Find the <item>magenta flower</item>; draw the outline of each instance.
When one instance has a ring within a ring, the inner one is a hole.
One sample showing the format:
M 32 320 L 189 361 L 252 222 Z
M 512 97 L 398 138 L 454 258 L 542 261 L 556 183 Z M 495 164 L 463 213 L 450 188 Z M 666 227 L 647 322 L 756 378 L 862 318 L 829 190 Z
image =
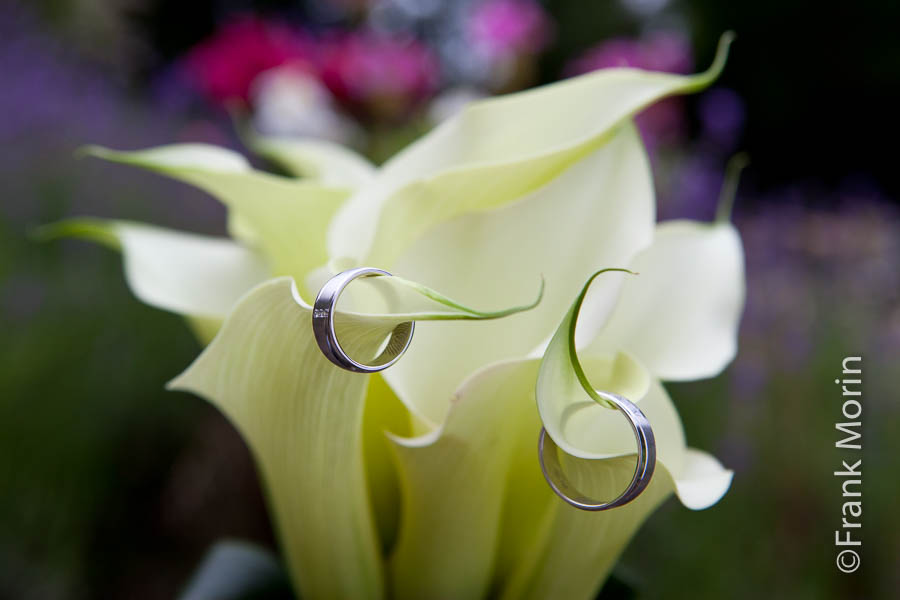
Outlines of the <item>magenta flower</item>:
M 682 74 L 691 72 L 693 68 L 693 57 L 689 42 L 685 36 L 677 32 L 663 31 L 650 34 L 643 38 L 612 38 L 589 49 L 570 63 L 566 69 L 566 75 L 577 75 L 604 68 L 627 67 Z M 663 101 L 643 111 L 635 120 L 650 150 L 664 143 L 676 141 L 684 134 L 685 120 L 682 104 L 678 98 L 672 98 Z
M 220 104 L 235 100 L 248 101 L 252 83 L 260 73 L 271 68 L 291 63 L 313 71 L 313 45 L 303 33 L 282 23 L 266 20 L 253 16 L 243 16 L 227 23 L 211 37 L 194 47 L 183 59 L 183 68 L 188 78 L 211 100 Z
M 389 37 L 369 31 L 362 31 L 339 35 L 322 43 L 321 79 L 337 98 L 355 110 L 371 116 L 389 119 L 400 117 L 434 93 L 439 83 L 439 65 L 437 60 L 425 45 L 413 39 Z
M 487 0 L 476 7 L 468 23 L 468 34 L 473 43 L 489 57 L 507 57 L 525 54 L 535 54 L 544 48 L 551 38 L 552 25 L 549 18 L 540 5 L 532 0 Z

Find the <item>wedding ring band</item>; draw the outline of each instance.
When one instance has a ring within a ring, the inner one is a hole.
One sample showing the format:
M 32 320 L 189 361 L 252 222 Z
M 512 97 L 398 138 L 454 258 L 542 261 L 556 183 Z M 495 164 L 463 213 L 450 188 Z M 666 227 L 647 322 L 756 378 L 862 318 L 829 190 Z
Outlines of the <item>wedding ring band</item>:
M 338 341 L 334 326 L 334 314 L 336 305 L 341 293 L 348 284 L 357 278 L 377 276 L 392 276 L 384 270 L 367 267 L 362 267 L 341 272 L 330 279 L 321 288 L 314 302 L 312 314 L 312 325 L 314 336 L 321 351 L 334 364 L 349 371 L 360 373 L 373 373 L 381 371 L 395 363 L 407 349 L 411 341 L 415 325 L 413 321 L 402 322 L 395 327 L 385 348 L 370 364 L 361 363 L 348 356 Z
M 648 420 L 641 410 L 629 400 L 619 395 L 598 390 L 597 395 L 613 404 L 622 412 L 629 421 L 637 442 L 637 461 L 633 477 L 630 484 L 621 495 L 609 502 L 602 502 L 592 499 L 577 491 L 565 475 L 559 460 L 556 444 L 549 438 L 545 429 L 541 429 L 538 447 L 540 465 L 544 476 L 553 491 L 567 503 L 576 508 L 588 511 L 602 511 L 625 505 L 639 496 L 650 483 L 656 465 L 656 445 L 652 429 Z

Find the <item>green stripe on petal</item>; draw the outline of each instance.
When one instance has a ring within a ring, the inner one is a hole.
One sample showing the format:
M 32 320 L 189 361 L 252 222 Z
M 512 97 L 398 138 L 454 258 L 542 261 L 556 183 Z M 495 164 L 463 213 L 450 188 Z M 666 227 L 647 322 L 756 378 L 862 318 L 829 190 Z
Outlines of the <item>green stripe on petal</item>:
M 165 146 L 132 152 L 121 152 L 93 146 L 83 149 L 85 153 L 108 160 L 149 169 L 191 184 L 211 194 L 224 203 L 233 214 L 232 230 L 241 234 L 259 247 L 268 258 L 276 275 L 292 275 L 302 285 L 307 274 L 327 260 L 324 241 L 327 226 L 337 209 L 350 193 L 346 188 L 328 186 L 320 183 L 277 176 L 250 168 L 241 156 L 225 149 L 199 144 Z M 301 294 L 308 300 L 311 296 L 310 291 L 301 287 Z
M 329 231 L 328 248 L 331 258 L 350 258 L 361 264 L 390 265 L 401 252 L 431 227 L 456 215 L 493 209 L 513 201 L 542 186 L 604 142 L 619 124 L 650 104 L 668 95 L 699 91 L 714 81 L 722 70 L 732 36 L 724 35 L 715 61 L 708 71 L 690 77 L 630 69 L 607 69 L 516 94 L 475 102 L 386 163 L 372 183 L 356 193 L 338 214 Z
M 369 376 L 346 372 L 324 359 L 311 332 L 311 308 L 303 302 L 290 278 L 279 278 L 259 285 L 238 303 L 211 344 L 170 387 L 194 392 L 209 399 L 233 421 L 254 454 L 267 490 L 272 512 L 291 574 L 302 598 L 380 598 L 385 595 L 381 547 L 391 540 L 379 540 L 369 501 L 382 505 L 390 498 L 390 489 L 372 489 L 369 494 L 363 460 L 363 423 Z M 479 310 L 454 308 L 458 305 L 429 290 L 427 301 L 445 308 L 424 313 L 399 305 L 396 314 L 375 316 L 337 312 L 335 325 L 342 345 L 350 354 L 360 356 L 374 354 L 392 328 L 414 313 L 416 319 L 447 318 L 447 310 L 456 311 L 461 319 L 470 319 Z M 399 422 L 388 406 L 386 412 L 370 411 L 375 424 Z M 418 287 L 391 277 L 380 278 L 397 293 Z M 368 466 L 384 469 L 383 460 L 371 457 Z M 372 400 L 384 397 L 384 393 L 373 393 Z M 382 524 L 382 531 L 391 529 L 389 522 Z

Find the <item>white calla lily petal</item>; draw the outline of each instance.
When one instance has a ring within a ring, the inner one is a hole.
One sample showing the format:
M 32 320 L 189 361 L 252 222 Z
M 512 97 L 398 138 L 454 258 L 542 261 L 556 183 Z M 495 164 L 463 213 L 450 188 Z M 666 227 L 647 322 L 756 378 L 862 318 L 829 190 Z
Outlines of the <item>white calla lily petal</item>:
M 170 389 L 192 391 L 214 403 L 237 427 L 253 453 L 262 477 L 289 571 L 299 593 L 307 597 L 383 598 L 383 571 L 365 485 L 361 449 L 361 426 L 367 377 L 342 370 L 328 362 L 315 343 L 311 329 L 311 310 L 303 304 L 290 279 L 282 278 L 262 284 L 244 298 L 226 320 L 216 338 L 183 374 L 170 383 Z M 354 339 L 344 337 L 345 346 L 354 346 Z
M 532 475 L 540 476 L 535 449 L 540 425 L 531 400 L 537 361 L 525 361 L 494 365 L 474 376 L 458 391 L 453 408 L 443 426 L 417 438 L 404 439 L 393 436 L 400 482 L 402 510 L 398 541 L 390 560 L 394 597 L 400 600 L 426 598 L 484 598 L 491 583 L 494 558 L 500 539 L 501 512 L 513 462 L 522 438 L 529 440 Z M 538 489 L 538 496 L 545 501 L 549 488 Z M 534 524 L 522 521 L 520 528 L 529 531 Z M 532 498 L 519 498 L 522 503 L 532 502 Z
M 682 467 L 675 480 L 676 492 L 683 505 L 694 510 L 699 510 L 707 508 L 718 502 L 730 487 L 734 475 L 733 471 L 724 468 L 716 458 L 705 452 L 692 448 L 687 448 Z
M 508 577 L 517 577 L 527 550 L 540 543 L 544 536 L 554 533 L 544 529 L 548 512 L 557 510 L 557 500 L 544 480 L 537 459 L 537 444 L 541 423 L 533 403 L 539 360 L 530 359 L 495 364 L 474 374 L 457 391 L 451 411 L 441 427 L 417 438 L 403 439 L 393 436 L 397 453 L 403 508 L 397 545 L 391 557 L 395 596 L 400 599 L 484 597 L 489 589 L 501 588 Z M 622 391 L 646 389 L 647 381 L 634 369 L 615 370 L 591 361 L 591 376 L 603 385 Z M 561 568 L 564 576 L 596 586 L 596 570 L 577 574 Z M 614 495 L 618 481 L 605 477 L 602 494 Z M 625 521 L 635 529 L 650 508 Z M 609 561 L 622 549 L 613 544 Z M 606 461 L 591 461 L 594 470 Z M 660 452 L 669 456 L 668 444 Z M 578 512 L 563 504 L 562 510 Z M 634 453 L 633 437 L 630 453 Z
M 562 314 L 589 275 L 602 265 L 627 265 L 636 253 L 651 242 L 654 215 L 652 182 L 646 156 L 635 128 L 630 123 L 619 129 L 610 140 L 544 187 L 516 203 L 485 213 L 463 215 L 440 225 L 411 246 L 396 262 L 396 272 L 474 304 L 489 306 L 532 298 L 536 279 L 544 275 L 547 289 L 539 307 L 510 319 L 472 326 L 428 324 L 416 331 L 417 340 L 404 359 L 385 374 L 388 381 L 412 412 L 434 425 L 442 422 L 454 390 L 473 370 L 499 360 L 522 357 L 551 336 Z M 609 305 L 613 303 L 615 289 L 608 289 Z
M 289 277 L 265 282 L 244 296 L 226 320 L 215 339 L 183 374 L 170 383 L 170 388 L 195 392 L 209 399 L 233 421 L 252 450 L 269 493 L 272 513 L 280 534 L 289 569 L 301 596 L 320 598 L 381 598 L 384 594 L 383 571 L 375 523 L 372 518 L 363 457 L 363 413 L 369 376 L 347 372 L 329 362 L 319 350 L 311 329 L 312 312 Z M 501 313 L 482 313 L 459 305 L 434 292 L 398 278 L 384 277 L 384 284 L 398 291 L 412 289 L 437 309 L 430 313 L 400 304 L 393 313 L 374 316 L 336 312 L 336 329 L 343 347 L 352 355 L 375 355 L 390 330 L 413 315 L 415 319 L 498 318 Z M 388 490 L 374 489 L 371 499 L 382 502 Z M 376 421 L 389 418 L 375 415 Z
M 220 319 L 225 317 L 238 299 L 252 288 L 270 277 L 268 265 L 262 256 L 230 240 L 182 232 L 130 222 L 89 219 L 73 219 L 52 225 L 45 229 L 47 234 L 55 236 L 73 236 L 91 239 L 122 249 L 126 280 L 131 290 L 140 300 L 152 306 L 190 317 Z
M 562 598 L 574 600 L 590 600 L 596 597 L 600 587 L 629 541 L 646 519 L 672 493 L 673 483 L 665 467 L 659 464 L 650 484 L 638 498 L 622 507 L 599 513 L 581 511 L 570 506 L 554 496 L 540 516 L 536 531 L 527 544 L 520 548 L 513 569 L 497 597 L 503 600 L 554 600 Z M 634 461 L 631 457 L 589 460 L 563 455 L 560 462 L 572 484 L 592 497 L 611 498 L 627 487 L 633 475 Z
M 502 598 L 591 598 L 631 536 L 655 507 L 676 488 L 669 472 L 683 472 L 686 487 L 694 481 L 683 466 L 685 452 L 683 432 L 673 404 L 658 381 L 648 381 L 646 373 L 626 357 L 614 359 L 587 358 L 584 362 L 586 375 L 600 387 L 622 393 L 645 394 L 640 404 L 656 432 L 659 462 L 651 485 L 635 502 L 605 513 L 586 513 L 570 507 L 554 495 L 541 474 L 536 454 L 541 422 L 532 402 L 540 360 L 507 361 L 485 368 L 468 379 L 455 394 L 453 406 L 442 426 L 416 438 L 391 437 L 395 445 L 401 490 L 399 538 L 389 561 L 397 599 L 484 597 L 488 590 Z M 566 455 L 560 457 L 571 481 L 586 493 L 598 498 L 613 498 L 628 486 L 633 474 L 635 446 L 634 436 L 624 418 L 595 404 L 601 426 L 588 433 L 595 437 L 588 446 L 606 458 L 592 460 Z M 709 483 L 707 493 L 686 489 L 690 508 L 712 498 L 714 482 Z
M 160 171 L 190 169 L 220 173 L 246 173 L 254 170 L 244 156 L 229 149 L 209 144 L 195 143 L 184 143 L 167 145 L 149 149 L 129 152 L 118 152 L 96 145 L 85 146 L 80 150 L 81 154 L 106 158 L 114 161 L 141 167 L 154 167 Z
M 639 362 L 624 354 L 591 357 L 581 362 L 575 344 L 575 333 L 579 313 L 591 284 L 596 278 L 608 275 L 614 270 L 604 270 L 596 273 L 589 278 L 564 317 L 549 344 L 541 361 L 535 392 L 537 404 L 543 426 L 556 445 L 569 455 L 587 459 L 611 458 L 636 453 L 636 442 L 625 417 L 597 394 L 596 390 L 616 393 L 636 402 L 651 424 L 656 440 L 658 461 L 666 463 L 671 472 L 680 472 L 685 449 L 684 434 L 677 411 L 663 388 Z
M 84 152 L 100 158 L 153 170 L 194 185 L 213 195 L 227 206 L 235 218 L 232 230 L 258 246 L 268 259 L 275 275 L 293 275 L 302 286 L 308 273 L 326 261 L 324 239 L 327 226 L 338 207 L 349 195 L 349 189 L 332 187 L 316 182 L 286 178 L 247 168 L 238 168 L 238 156 L 229 151 L 199 144 L 165 146 L 133 152 L 123 152 L 89 146 Z M 300 287 L 300 293 L 308 300 L 313 291 Z
M 308 138 L 296 138 L 261 136 L 253 136 L 249 142 L 252 149 L 262 156 L 274 162 L 294 175 L 312 178 L 324 184 L 347 187 L 353 189 L 360 188 L 372 181 L 376 174 L 376 168 L 370 161 L 361 155 L 343 146 L 324 140 Z
M 541 187 L 602 144 L 618 125 L 646 106 L 667 95 L 697 91 L 710 84 L 722 70 L 731 36 L 724 36 L 716 60 L 708 71 L 690 77 L 631 69 L 607 69 L 516 94 L 475 102 L 386 163 L 373 183 L 357 192 L 336 216 L 328 235 L 328 252 L 332 258 L 351 258 L 359 264 L 389 265 L 407 246 L 436 224 L 461 214 L 493 209 L 516 200 Z
M 629 267 L 640 275 L 627 279 L 617 304 L 604 327 L 587 349 L 587 354 L 625 350 L 632 354 L 653 373 L 664 380 L 691 380 L 716 375 L 734 358 L 737 346 L 737 330 L 745 296 L 743 254 L 739 235 L 732 225 L 725 223 L 710 224 L 688 221 L 673 221 L 658 225 L 653 244 L 636 257 Z

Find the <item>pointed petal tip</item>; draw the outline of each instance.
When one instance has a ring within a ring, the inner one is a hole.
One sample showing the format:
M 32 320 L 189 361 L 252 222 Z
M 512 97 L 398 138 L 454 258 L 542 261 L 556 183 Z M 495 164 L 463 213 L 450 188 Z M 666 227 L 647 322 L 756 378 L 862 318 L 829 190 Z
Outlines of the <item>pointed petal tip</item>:
M 112 223 L 101 219 L 89 218 L 72 218 L 41 225 L 32 229 L 28 233 L 28 237 L 35 242 L 43 243 L 55 241 L 66 238 L 77 238 L 92 241 L 116 250 L 121 250 L 121 244 L 114 232 Z
M 97 157 L 102 158 L 104 154 L 111 152 L 111 150 L 102 146 L 93 144 L 88 144 L 76 148 L 73 153 L 75 157 L 79 159 L 87 157 Z
M 684 506 L 691 510 L 703 510 L 714 505 L 723 497 L 730 487 L 733 480 L 734 471 L 724 468 L 718 460 L 710 454 L 693 448 L 686 448 L 685 461 L 680 476 L 674 479 L 677 496 Z
M 112 162 L 140 167 L 150 170 L 170 174 L 181 171 L 192 170 L 227 173 L 244 172 L 252 170 L 250 164 L 243 155 L 225 147 L 202 143 L 176 143 L 135 150 L 117 150 L 99 145 L 91 144 L 79 147 L 75 152 L 75 156 L 79 158 L 87 156 L 101 159 Z
M 718 79 L 725 67 L 730 53 L 730 48 L 737 36 L 734 32 L 729 30 L 722 34 L 719 40 L 715 56 L 713 61 L 707 69 L 694 75 L 689 79 L 693 81 L 693 85 L 687 86 L 686 91 L 699 91 L 708 86 Z
M 736 33 L 732 30 L 728 30 L 722 34 L 718 43 L 716 54 L 712 64 L 707 71 L 715 80 L 721 73 L 727 61 L 730 51 L 731 46 L 736 39 Z
M 436 443 L 440 439 L 444 432 L 446 424 L 446 420 L 441 425 L 423 434 L 416 436 L 408 437 L 396 434 L 386 430 L 383 432 L 390 442 L 397 446 L 410 449 L 426 447 Z
M 163 386 L 166 391 L 189 391 L 184 380 L 185 380 L 185 376 L 189 369 L 189 368 L 177 376 L 169 381 Z

